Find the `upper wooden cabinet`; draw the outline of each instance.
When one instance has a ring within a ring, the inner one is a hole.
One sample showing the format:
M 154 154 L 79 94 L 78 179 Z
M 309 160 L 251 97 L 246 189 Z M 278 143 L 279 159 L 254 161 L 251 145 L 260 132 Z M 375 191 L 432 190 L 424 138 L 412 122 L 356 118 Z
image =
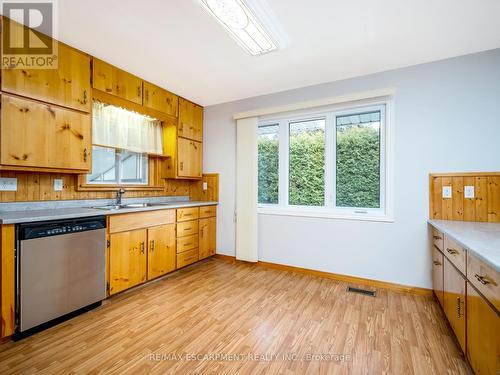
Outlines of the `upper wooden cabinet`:
M 178 117 L 178 97 L 170 92 L 148 82 L 144 81 L 143 83 L 144 87 L 144 98 L 143 105 L 148 108 L 162 112 L 174 117 Z
M 92 77 L 93 87 L 98 90 L 105 92 L 141 105 L 143 104 L 143 81 L 139 78 L 133 75 L 100 60 L 94 58 L 92 68 Z
M 178 136 L 202 142 L 203 138 L 203 108 L 193 103 L 179 97 L 179 109 L 178 132 Z
M 6 95 L 1 95 L 1 119 L 0 136 L 1 140 L 0 159 L 2 165 L 21 167 L 28 169 L 38 168 L 63 169 L 69 173 L 74 172 L 84 172 L 91 169 L 91 122 L 89 114 L 70 110 L 34 101 Z
M 86 112 L 90 112 L 91 104 L 90 93 L 90 57 L 62 43 L 58 43 L 58 69 L 2 69 L 1 87 L 2 91 L 15 94 L 66 107 Z
M 177 174 L 179 177 L 192 178 L 202 178 L 202 143 L 195 141 L 183 138 L 178 138 L 177 144 L 178 150 L 178 157 Z

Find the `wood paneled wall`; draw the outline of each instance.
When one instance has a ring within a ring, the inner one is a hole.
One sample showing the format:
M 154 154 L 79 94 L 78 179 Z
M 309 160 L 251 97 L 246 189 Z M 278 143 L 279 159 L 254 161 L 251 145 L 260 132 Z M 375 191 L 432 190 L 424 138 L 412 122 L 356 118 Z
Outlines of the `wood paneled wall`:
M 1 177 L 13 177 L 17 178 L 17 191 L 13 192 L 0 192 L 0 202 L 15 202 L 57 200 L 88 199 L 115 198 L 115 192 L 111 191 L 79 191 L 76 189 L 78 181 L 77 175 L 48 173 L 0 171 Z M 124 198 L 141 197 L 174 196 L 189 196 L 193 199 L 198 200 L 218 200 L 218 175 L 204 175 L 204 180 L 208 182 L 208 190 L 204 192 L 202 189 L 202 181 L 178 180 L 162 179 L 158 181 L 159 186 L 163 186 L 163 190 L 141 191 L 127 191 Z M 54 179 L 63 179 L 63 191 L 54 191 Z
M 431 219 L 436 219 L 462 221 L 493 222 L 500 222 L 500 172 L 494 172 L 488 173 L 482 172 L 480 173 L 459 173 L 431 174 L 429 183 L 430 187 L 429 195 L 430 205 L 430 211 L 429 215 Z M 474 198 L 464 198 L 464 186 L 474 186 Z M 451 186 L 452 192 L 452 198 L 442 198 L 442 188 L 445 186 Z

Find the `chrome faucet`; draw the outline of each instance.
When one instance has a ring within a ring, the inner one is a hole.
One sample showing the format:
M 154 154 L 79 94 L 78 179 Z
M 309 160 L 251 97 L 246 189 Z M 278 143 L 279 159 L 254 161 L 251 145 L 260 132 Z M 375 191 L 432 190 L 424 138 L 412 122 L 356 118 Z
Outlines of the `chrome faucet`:
M 122 204 L 122 197 L 125 192 L 125 189 L 121 188 L 116 192 L 116 200 L 115 204 L 118 206 Z

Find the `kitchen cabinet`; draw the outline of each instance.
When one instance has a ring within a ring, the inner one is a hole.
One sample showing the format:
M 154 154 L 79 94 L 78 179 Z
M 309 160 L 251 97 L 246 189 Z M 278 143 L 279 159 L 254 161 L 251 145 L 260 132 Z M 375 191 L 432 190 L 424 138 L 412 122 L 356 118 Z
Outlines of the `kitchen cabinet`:
M 463 351 L 465 352 L 466 346 L 465 340 L 466 336 L 466 314 L 465 303 L 466 283 L 465 279 L 462 275 L 445 256 L 444 261 L 443 301 L 444 311 Z
M 139 78 L 129 73 L 102 61 L 94 58 L 92 66 L 93 88 L 135 103 L 141 105 L 143 104 L 143 81 Z
M 471 283 L 467 283 L 467 357 L 471 366 L 476 374 L 498 374 L 500 370 L 500 320 L 499 313 L 482 297 Z
M 216 217 L 210 217 L 208 218 L 204 218 L 199 220 L 199 260 L 204 259 L 210 256 L 215 255 L 216 245 Z
M 203 108 L 191 102 L 181 98 L 179 100 L 179 108 L 178 131 L 178 136 L 181 137 L 197 141 L 202 143 L 203 137 Z
M 436 296 L 438 300 L 443 308 L 443 300 L 444 296 L 443 293 L 444 271 L 444 257 L 442 253 L 434 246 L 432 250 L 432 271 L 433 289 Z
M 146 280 L 147 270 L 147 261 L 146 248 L 147 233 L 146 229 L 140 229 L 129 231 L 110 234 L 109 241 L 109 294 L 112 295 L 124 290 L 140 284 Z
M 202 178 L 202 143 L 187 139 L 183 138 L 178 138 L 178 163 L 177 168 L 178 170 L 177 174 L 179 177 L 196 178 Z
M 144 87 L 144 98 L 143 105 L 148 108 L 159 111 L 171 116 L 176 117 L 178 116 L 178 97 L 170 92 L 148 82 L 144 81 L 143 83 Z
M 148 255 L 147 264 L 148 266 L 147 279 L 150 280 L 163 275 L 176 269 L 176 247 L 175 224 L 169 224 L 152 227 L 147 229 L 148 247 Z
M 1 96 L 1 121 L 0 136 L 1 140 L 0 161 L 2 165 L 28 169 L 42 168 L 47 169 L 64 169 L 67 173 L 84 172 L 91 170 L 91 120 L 89 114 L 66 109 L 39 102 L 6 95 Z
M 90 56 L 81 52 L 62 43 L 54 41 L 58 47 L 57 69 L 2 69 L 2 74 L 1 87 L 2 91 L 78 110 L 86 112 L 90 112 L 91 105 L 90 88 Z

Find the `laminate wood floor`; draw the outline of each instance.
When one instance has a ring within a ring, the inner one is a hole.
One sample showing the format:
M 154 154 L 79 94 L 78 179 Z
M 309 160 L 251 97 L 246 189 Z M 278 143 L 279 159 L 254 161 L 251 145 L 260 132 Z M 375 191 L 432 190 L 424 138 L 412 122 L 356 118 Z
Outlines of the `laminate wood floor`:
M 430 298 L 378 289 L 377 298 L 346 292 L 346 283 L 252 265 L 215 259 L 209 259 L 156 282 L 114 297 L 103 306 L 18 342 L 9 342 L 0 346 L 0 374 L 91 374 L 98 373 L 121 374 L 206 374 L 257 374 L 268 373 L 299 374 L 420 374 L 471 373 L 437 303 Z

